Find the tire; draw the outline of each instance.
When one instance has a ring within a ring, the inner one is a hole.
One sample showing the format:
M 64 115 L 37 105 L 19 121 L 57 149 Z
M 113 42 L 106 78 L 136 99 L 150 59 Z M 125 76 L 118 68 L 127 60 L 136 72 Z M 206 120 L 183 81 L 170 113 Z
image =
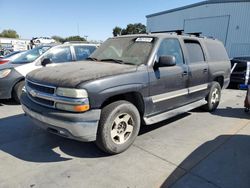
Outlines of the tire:
M 216 110 L 220 102 L 221 94 L 221 87 L 219 83 L 217 82 L 212 82 L 212 85 L 209 93 L 207 97 L 206 98 L 207 104 L 203 106 L 203 108 L 205 111 L 212 112 Z
M 14 100 L 19 104 L 20 104 L 20 99 L 22 92 L 22 90 L 24 86 L 24 81 L 21 81 L 19 82 L 14 86 L 13 95 Z
M 122 152 L 129 148 L 132 144 L 137 136 L 139 131 L 141 122 L 140 115 L 137 108 L 131 103 L 126 101 L 118 101 L 110 104 L 103 108 L 102 111 L 98 129 L 96 143 L 99 148 L 105 152 L 111 154 L 117 154 Z
M 37 40 L 36 43 L 40 43 L 40 40 Z

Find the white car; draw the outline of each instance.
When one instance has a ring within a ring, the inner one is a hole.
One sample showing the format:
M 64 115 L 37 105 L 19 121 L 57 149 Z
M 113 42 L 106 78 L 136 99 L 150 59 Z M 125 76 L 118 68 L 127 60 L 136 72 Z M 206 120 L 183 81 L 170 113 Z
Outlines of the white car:
M 53 43 L 57 42 L 53 39 L 48 37 L 40 37 L 38 38 L 34 38 L 33 41 L 34 44 L 47 44 Z

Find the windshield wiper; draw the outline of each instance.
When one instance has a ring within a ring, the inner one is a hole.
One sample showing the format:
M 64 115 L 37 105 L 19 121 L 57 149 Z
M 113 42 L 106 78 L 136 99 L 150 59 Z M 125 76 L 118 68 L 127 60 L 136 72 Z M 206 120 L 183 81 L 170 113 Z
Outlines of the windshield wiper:
M 89 57 L 85 60 L 98 61 L 100 61 L 96 58 Z
M 121 60 L 117 59 L 113 59 L 109 58 L 111 59 L 102 59 L 98 61 L 110 61 L 115 62 L 120 64 L 124 64 L 125 63 Z

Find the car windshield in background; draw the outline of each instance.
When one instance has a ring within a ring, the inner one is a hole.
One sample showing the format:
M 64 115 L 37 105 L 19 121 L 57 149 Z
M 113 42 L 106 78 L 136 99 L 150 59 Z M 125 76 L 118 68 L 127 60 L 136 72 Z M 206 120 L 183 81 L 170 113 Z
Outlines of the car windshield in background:
M 30 63 L 37 59 L 37 58 L 49 49 L 52 47 L 50 46 L 41 46 L 37 47 L 24 53 L 10 63 L 17 64 L 21 64 Z
M 131 64 L 136 65 L 145 64 L 152 50 L 154 43 L 154 38 L 150 37 L 122 37 L 120 38 L 115 38 L 109 39 L 105 42 L 91 55 L 89 59 L 97 60 L 102 61 L 111 61 L 117 63 Z

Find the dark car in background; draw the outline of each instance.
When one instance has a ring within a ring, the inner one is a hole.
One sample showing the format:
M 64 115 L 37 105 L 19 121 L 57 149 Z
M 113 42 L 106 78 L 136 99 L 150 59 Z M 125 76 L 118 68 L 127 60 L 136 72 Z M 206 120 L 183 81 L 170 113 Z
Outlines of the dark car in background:
M 0 64 L 3 64 L 11 61 L 17 58 L 23 53 L 26 51 L 15 51 L 11 53 L 2 57 L 1 59 L 0 57 Z
M 240 88 L 240 85 L 249 85 L 250 83 L 249 75 L 250 73 L 250 57 L 236 57 L 231 60 L 232 74 L 231 72 L 230 84 L 233 88 L 234 87 Z

